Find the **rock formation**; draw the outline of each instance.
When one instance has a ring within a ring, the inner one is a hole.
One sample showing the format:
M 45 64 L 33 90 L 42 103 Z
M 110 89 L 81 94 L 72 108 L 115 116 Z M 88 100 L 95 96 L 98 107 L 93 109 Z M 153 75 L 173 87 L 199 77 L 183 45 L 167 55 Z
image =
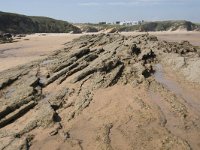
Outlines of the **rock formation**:
M 188 60 L 182 60 L 182 58 L 194 56 L 199 59 L 193 46 L 186 42 L 180 44 L 158 41 L 156 37 L 147 34 L 143 35 L 126 37 L 119 34 L 100 34 L 98 35 L 86 35 L 67 43 L 64 49 L 55 52 L 46 58 L 21 66 L 1 72 L 0 79 L 0 149 L 48 149 L 48 146 L 52 148 L 49 142 L 53 141 L 55 149 L 152 149 L 191 149 L 190 142 L 183 138 L 172 132 L 171 128 L 166 125 L 168 121 L 159 108 L 153 105 L 148 100 L 148 96 L 144 93 L 149 88 L 154 91 L 158 91 L 162 89 L 161 93 L 167 98 L 166 102 L 169 112 L 174 112 L 176 117 L 180 117 L 183 122 L 188 121 L 187 127 L 196 132 L 195 136 L 199 137 L 200 123 L 199 118 L 189 118 L 190 114 L 190 110 L 171 93 L 153 79 L 152 75 L 156 71 L 155 66 L 158 63 L 168 63 L 173 61 L 168 60 L 164 61 L 168 55 L 178 56 L 174 61 L 183 62 L 178 67 L 183 67 L 186 63 L 191 64 Z M 174 67 L 179 63 L 170 63 Z M 196 147 L 199 144 L 193 143 Z M 184 68 L 182 72 L 187 71 Z

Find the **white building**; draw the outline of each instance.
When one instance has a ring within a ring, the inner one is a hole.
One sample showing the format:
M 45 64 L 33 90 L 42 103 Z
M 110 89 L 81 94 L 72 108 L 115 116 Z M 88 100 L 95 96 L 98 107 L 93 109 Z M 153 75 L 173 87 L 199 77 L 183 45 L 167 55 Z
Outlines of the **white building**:
M 123 21 L 119 23 L 121 24 L 119 25 L 131 26 L 132 25 L 136 25 L 137 23 L 137 21 Z

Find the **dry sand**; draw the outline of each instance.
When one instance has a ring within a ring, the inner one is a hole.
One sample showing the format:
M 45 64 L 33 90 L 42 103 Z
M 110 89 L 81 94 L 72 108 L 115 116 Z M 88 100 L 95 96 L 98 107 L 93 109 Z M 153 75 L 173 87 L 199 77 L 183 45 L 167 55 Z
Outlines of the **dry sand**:
M 0 45 L 0 71 L 2 71 L 18 65 L 24 64 L 28 62 L 43 58 L 48 54 L 55 50 L 63 49 L 65 43 L 70 41 L 82 35 L 78 34 L 34 34 L 32 35 L 27 35 L 27 36 L 20 39 L 16 39 L 18 42 L 3 44 Z

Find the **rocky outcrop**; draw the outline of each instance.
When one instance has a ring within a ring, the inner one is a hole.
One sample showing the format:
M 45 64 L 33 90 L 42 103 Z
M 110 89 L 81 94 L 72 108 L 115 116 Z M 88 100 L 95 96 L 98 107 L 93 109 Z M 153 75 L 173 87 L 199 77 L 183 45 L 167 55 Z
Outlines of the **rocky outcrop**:
M 8 33 L 2 34 L 0 32 L 0 44 L 7 43 L 12 43 L 13 41 L 12 34 Z
M 180 44 L 176 43 L 172 43 L 164 41 L 164 42 L 159 43 L 160 46 L 162 51 L 164 52 L 162 56 L 161 54 L 162 59 L 162 63 L 169 65 L 174 70 L 180 73 L 189 81 L 200 84 L 200 81 L 198 77 L 200 75 L 199 68 L 199 54 L 196 48 L 193 46 L 187 41 L 182 41 Z
M 57 123 L 62 124 L 54 131 L 49 135 L 52 136 L 63 133 L 67 133 L 67 137 L 65 140 L 69 138 L 73 144 L 74 141 L 80 147 L 82 147 L 80 140 L 72 140 L 69 133 L 62 130 L 63 122 L 71 122 L 77 118 L 85 110 L 90 107 L 94 96 L 97 90 L 120 85 L 125 85 L 129 84 L 133 87 L 143 83 L 148 83 L 148 80 L 155 71 L 154 66 L 167 53 L 175 54 L 181 56 L 189 55 L 190 53 L 195 54 L 196 50 L 188 43 L 184 42 L 180 44 L 174 43 L 162 42 L 158 41 L 156 37 L 147 34 L 143 35 L 126 37 L 119 34 L 101 34 L 97 35 L 85 35 L 66 44 L 65 49 L 56 52 L 44 59 L 11 69 L 0 73 L 0 141 L 1 149 L 12 149 L 14 145 L 30 147 L 31 139 L 26 137 L 31 134 L 38 135 L 33 131 L 48 128 L 56 125 Z M 113 127 L 112 123 L 108 123 L 99 130 L 99 141 L 105 149 L 112 149 L 111 142 L 109 135 Z M 179 139 L 175 141 L 183 144 L 186 148 L 188 145 Z M 185 61 L 181 59 L 181 64 L 178 66 L 183 66 Z M 161 134 L 168 134 L 172 137 L 173 136 L 165 131 Z M 10 142 L 3 142 L 5 138 Z M 144 133 L 140 129 L 139 132 Z
M 119 31 L 115 28 L 108 28 L 110 29 L 106 29 L 105 32 L 106 33 L 117 33 Z

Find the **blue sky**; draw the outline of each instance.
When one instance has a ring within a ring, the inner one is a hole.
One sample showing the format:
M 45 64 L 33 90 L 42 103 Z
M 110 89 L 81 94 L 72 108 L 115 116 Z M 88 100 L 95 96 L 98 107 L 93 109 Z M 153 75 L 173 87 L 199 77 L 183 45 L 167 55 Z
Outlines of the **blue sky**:
M 58 19 L 60 19 L 72 22 L 93 22 L 106 21 L 111 22 L 119 20 L 124 21 L 150 20 L 154 21 L 155 20 L 188 20 L 196 22 L 200 22 L 200 0 L 28 0 L 1 0 L 0 5 L 0 11 L 10 12 L 23 14 L 37 16 L 46 16 Z

